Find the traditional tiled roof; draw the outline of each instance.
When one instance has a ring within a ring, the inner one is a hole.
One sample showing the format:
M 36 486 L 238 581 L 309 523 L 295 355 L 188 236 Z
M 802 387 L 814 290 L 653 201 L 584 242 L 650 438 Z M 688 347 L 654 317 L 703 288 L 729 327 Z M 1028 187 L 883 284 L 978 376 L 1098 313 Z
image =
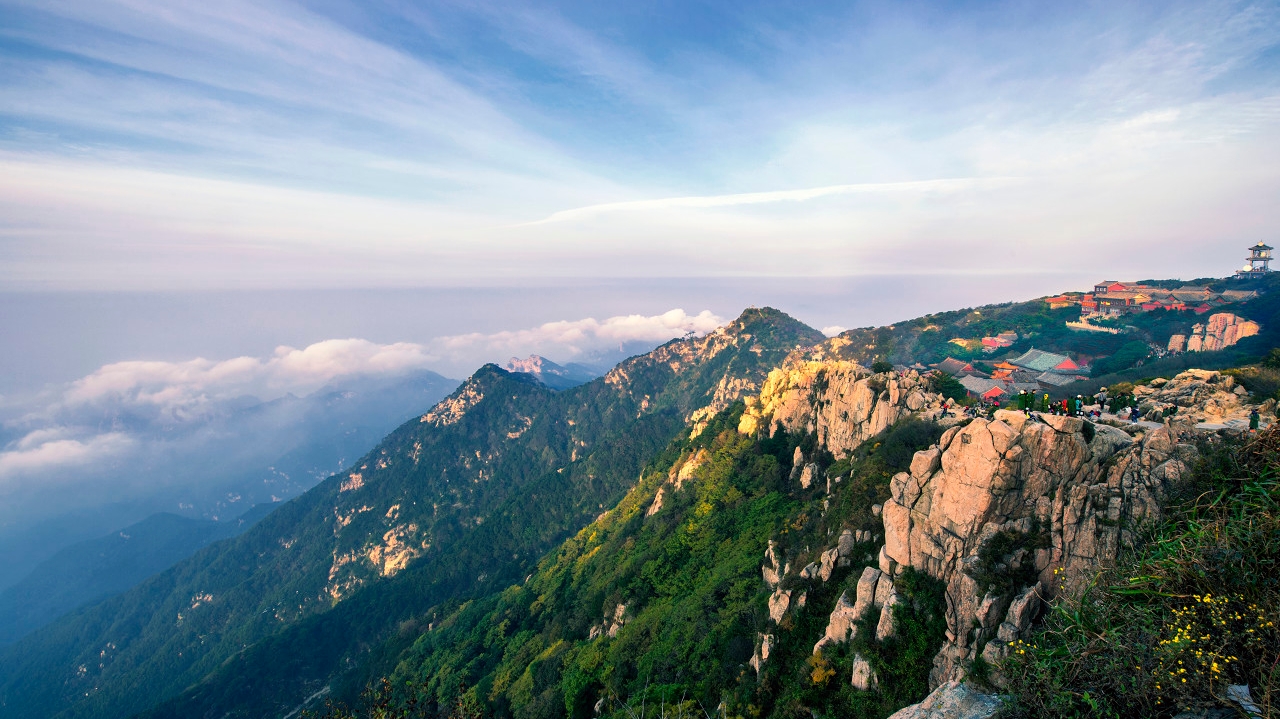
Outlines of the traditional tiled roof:
M 942 361 L 930 366 L 933 368 L 951 375 L 959 375 L 965 373 L 973 374 L 974 370 L 972 364 L 949 357 Z
M 1022 355 L 1012 360 L 1012 364 L 1028 369 L 1044 372 L 1059 369 L 1067 369 L 1074 370 L 1079 368 L 1069 357 L 1059 354 L 1030 349 Z
M 998 388 L 1004 391 L 1005 387 L 1004 383 L 997 380 L 990 379 L 971 376 L 967 376 L 958 380 L 960 384 L 966 388 L 969 392 L 980 396 L 985 394 L 994 388 Z
M 1054 387 L 1060 387 L 1070 383 L 1076 381 L 1076 376 L 1049 372 L 1046 372 L 1036 377 L 1038 383 Z
M 1244 301 L 1258 296 L 1257 292 L 1253 290 L 1226 290 L 1221 293 L 1223 297 L 1232 301 Z

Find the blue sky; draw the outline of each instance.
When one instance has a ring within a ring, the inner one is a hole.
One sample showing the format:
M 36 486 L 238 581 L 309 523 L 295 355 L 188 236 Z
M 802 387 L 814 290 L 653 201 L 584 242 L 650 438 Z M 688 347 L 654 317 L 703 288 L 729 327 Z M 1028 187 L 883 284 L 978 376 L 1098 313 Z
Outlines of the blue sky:
M 1126 276 L 1228 274 L 1245 244 L 1277 237 L 1280 189 L 1280 6 L 1276 3 L 621 3 L 197 2 L 0 0 L 0 289 L 159 289 L 463 284 L 521 277 L 851 275 L 916 271 L 949 274 L 1089 269 Z

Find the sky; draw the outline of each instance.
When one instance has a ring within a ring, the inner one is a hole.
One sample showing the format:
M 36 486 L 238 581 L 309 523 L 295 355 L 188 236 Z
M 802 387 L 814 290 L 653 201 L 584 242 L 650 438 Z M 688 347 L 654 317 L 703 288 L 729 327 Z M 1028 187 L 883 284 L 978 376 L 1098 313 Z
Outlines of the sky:
M 1246 246 L 1280 237 L 1280 2 L 541 2 L 347 0 L 0 0 L 0 499 L 56 473 L 109 487 L 113 479 L 81 471 L 126 457 L 149 438 L 252 396 L 264 401 L 347 382 L 432 370 L 461 380 L 482 363 L 536 352 L 561 362 L 591 359 L 708 331 L 750 306 L 776 306 L 829 333 L 989 302 L 1029 299 L 1110 279 L 1225 276 L 1242 264 Z
M 1280 7 L 1276 2 L 1153 2 L 557 3 L 280 1 L 0 0 L 0 290 L 158 290 L 465 285 L 527 278 L 849 276 L 907 272 L 955 274 L 1089 270 L 1175 276 L 1239 265 L 1240 248 L 1274 236 L 1280 211 Z

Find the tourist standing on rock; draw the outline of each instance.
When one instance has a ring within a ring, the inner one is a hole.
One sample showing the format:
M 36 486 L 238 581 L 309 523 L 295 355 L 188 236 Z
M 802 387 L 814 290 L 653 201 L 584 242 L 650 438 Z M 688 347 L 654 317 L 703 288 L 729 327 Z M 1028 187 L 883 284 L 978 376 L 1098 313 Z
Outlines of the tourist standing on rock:
M 1048 393 L 1044 393 L 1042 398 L 1041 411 L 1048 411 L 1050 408 L 1050 397 Z
M 1083 395 L 1077 395 L 1077 397 L 1074 401 L 1074 416 L 1082 416 L 1083 412 Z
M 1249 428 L 1251 432 L 1255 432 L 1259 429 L 1260 419 L 1260 413 L 1256 407 L 1251 410 L 1249 418 Z
M 1131 423 L 1137 423 L 1140 415 L 1138 407 L 1135 405 L 1130 407 L 1130 419 Z
M 1100 388 L 1094 399 L 1101 409 L 1106 407 L 1107 397 L 1107 389 L 1105 386 Z

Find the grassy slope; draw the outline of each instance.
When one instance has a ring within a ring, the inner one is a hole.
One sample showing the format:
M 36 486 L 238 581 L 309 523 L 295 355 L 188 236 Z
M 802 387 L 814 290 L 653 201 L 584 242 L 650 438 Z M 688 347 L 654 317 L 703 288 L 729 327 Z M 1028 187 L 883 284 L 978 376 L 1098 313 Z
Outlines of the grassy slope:
M 1057 604 L 1036 636 L 1018 645 L 1002 668 L 1014 699 L 1013 717 L 1170 717 L 1184 710 L 1230 706 L 1219 699 L 1229 684 L 1247 684 L 1267 717 L 1280 716 L 1280 429 L 1273 429 L 1256 438 L 1213 438 L 1202 442 L 1203 459 L 1162 524 L 1146 528 L 1144 542 L 1116 568 L 1102 573 L 1096 586 L 1082 600 Z

